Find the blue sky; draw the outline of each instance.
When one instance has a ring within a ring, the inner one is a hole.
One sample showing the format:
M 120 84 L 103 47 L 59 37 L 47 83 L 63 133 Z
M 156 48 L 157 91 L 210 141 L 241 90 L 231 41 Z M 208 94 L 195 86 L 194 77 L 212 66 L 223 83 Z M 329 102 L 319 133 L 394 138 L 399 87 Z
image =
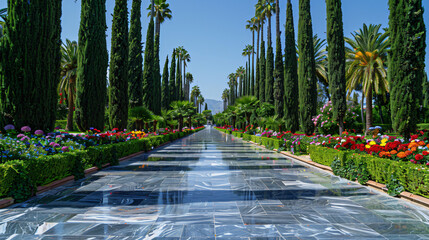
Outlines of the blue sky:
M 245 45 L 251 44 L 252 33 L 244 28 L 247 20 L 254 16 L 254 6 L 258 0 L 169 0 L 170 8 L 173 13 L 173 19 L 165 22 L 161 27 L 161 48 L 160 57 L 162 70 L 166 55 L 170 56 L 174 47 L 183 46 L 187 49 L 191 56 L 191 60 L 186 70 L 192 73 L 196 84 L 200 86 L 203 96 L 207 99 L 213 99 L 220 100 L 223 89 L 227 87 L 227 75 L 235 70 L 240 66 L 245 66 L 246 59 L 240 55 Z M 344 31 L 346 36 L 362 27 L 363 23 L 372 24 L 382 24 L 382 27 L 388 27 L 388 0 L 342 0 Z M 63 0 L 62 33 L 62 39 L 77 40 L 80 18 L 80 0 Z M 311 8 L 314 34 L 318 34 L 322 38 L 326 38 L 326 9 L 324 0 L 311 0 Z M 107 26 L 108 48 L 110 52 L 110 41 L 112 17 L 114 5 L 114 0 L 107 0 Z M 145 42 L 148 21 L 146 8 L 149 4 L 150 0 L 143 0 L 142 33 Z M 281 30 L 285 24 L 286 0 L 280 0 L 280 14 Z M 295 31 L 297 34 L 298 14 L 298 0 L 292 0 L 294 15 Z M 425 11 L 424 16 L 426 24 L 428 24 L 429 12 Z M 6 1 L 0 1 L 0 8 L 6 7 Z M 274 17 L 272 29 L 274 37 L 275 26 Z M 429 6 L 428 1 L 423 1 L 423 6 Z M 129 13 L 131 6 L 131 0 L 129 0 Z M 284 42 L 284 34 L 281 41 Z

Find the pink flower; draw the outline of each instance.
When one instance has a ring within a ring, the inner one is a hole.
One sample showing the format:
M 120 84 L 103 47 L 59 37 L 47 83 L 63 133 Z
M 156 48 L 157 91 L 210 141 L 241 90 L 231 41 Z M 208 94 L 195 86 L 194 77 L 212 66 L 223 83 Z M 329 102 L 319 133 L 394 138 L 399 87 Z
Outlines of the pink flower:
M 24 142 L 30 139 L 26 136 L 25 136 L 20 139 L 23 143 Z
M 60 139 L 61 137 L 61 135 L 57 135 L 56 138 Z
M 17 138 L 21 138 L 25 136 L 24 134 L 19 134 L 18 133 Z
M 69 151 L 69 147 L 68 146 L 64 146 L 60 149 L 64 152 L 68 152 Z
M 54 148 L 59 147 L 61 146 L 57 143 L 56 142 L 53 146 Z
M 35 135 L 42 135 L 45 133 L 41 130 L 36 130 L 35 133 Z
M 23 126 L 21 129 L 21 131 L 26 132 L 30 132 L 31 130 L 32 129 L 28 126 Z
M 56 144 L 55 142 L 50 142 L 49 145 L 52 146 Z
M 59 127 L 61 126 L 56 126 L 55 129 L 56 130 L 62 129 Z

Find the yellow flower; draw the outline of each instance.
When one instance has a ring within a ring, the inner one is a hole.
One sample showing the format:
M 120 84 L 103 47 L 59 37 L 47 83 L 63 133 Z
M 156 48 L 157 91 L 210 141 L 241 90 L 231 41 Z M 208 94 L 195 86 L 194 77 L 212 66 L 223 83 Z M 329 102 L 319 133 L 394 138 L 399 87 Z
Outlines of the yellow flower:
M 371 141 L 369 144 L 369 145 L 373 146 L 371 145 L 376 145 L 376 142 L 375 141 Z
M 381 140 L 382 143 L 386 143 L 388 140 L 389 139 L 385 138 Z
M 372 147 L 369 145 L 364 146 L 368 149 Z
M 382 147 L 386 146 L 386 142 L 384 142 L 379 145 Z

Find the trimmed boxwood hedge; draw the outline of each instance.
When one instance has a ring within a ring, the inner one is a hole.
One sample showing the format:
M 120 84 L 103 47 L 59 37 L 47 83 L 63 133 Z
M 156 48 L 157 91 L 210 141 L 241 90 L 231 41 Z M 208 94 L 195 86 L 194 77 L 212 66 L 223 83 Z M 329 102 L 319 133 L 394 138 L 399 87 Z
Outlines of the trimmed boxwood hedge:
M 309 151 L 312 161 L 325 165 L 330 166 L 333 160 L 339 159 L 343 165 L 347 161 L 352 161 L 355 165 L 359 165 L 361 162 L 366 164 L 370 179 L 379 183 L 388 184 L 392 174 L 394 174 L 406 191 L 426 197 L 429 197 L 429 170 L 422 165 L 418 165 L 406 162 L 395 161 L 366 154 L 361 154 L 345 151 L 341 151 L 313 145 L 309 147 Z
M 178 132 L 165 135 L 154 136 L 146 138 L 113 144 L 90 147 L 85 150 L 81 150 L 54 155 L 40 157 L 35 159 L 27 160 L 13 160 L 0 165 L 0 197 L 13 197 L 17 202 L 26 200 L 34 194 L 37 186 L 42 186 L 69 176 L 74 175 L 75 179 L 79 179 L 84 177 L 84 170 L 96 166 L 100 168 L 107 163 L 114 165 L 119 164 L 119 159 L 137 152 L 147 151 L 166 142 L 175 140 L 200 130 L 200 129 L 187 132 Z

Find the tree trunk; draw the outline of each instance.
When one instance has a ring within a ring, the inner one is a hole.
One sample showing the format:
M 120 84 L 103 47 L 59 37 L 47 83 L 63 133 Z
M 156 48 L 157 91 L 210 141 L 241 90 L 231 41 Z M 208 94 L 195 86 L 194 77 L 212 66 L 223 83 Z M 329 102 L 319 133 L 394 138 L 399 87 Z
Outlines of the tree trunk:
M 153 132 L 156 132 L 157 128 L 157 121 L 153 121 Z
M 147 122 L 145 122 L 145 127 L 147 132 L 149 132 L 149 123 Z
M 182 132 L 183 122 L 183 117 L 181 117 L 179 118 L 179 122 L 178 125 L 179 123 L 178 129 L 179 127 L 179 132 Z
M 189 101 L 188 96 L 188 91 L 187 93 L 188 89 L 187 85 L 186 72 L 186 68 L 185 63 L 186 65 L 186 61 L 184 58 L 183 63 L 184 70 L 183 77 L 183 84 L 184 99 L 182 100 Z
M 71 87 L 72 84 L 71 83 L 69 87 L 68 100 L 68 110 L 67 123 L 66 130 L 69 131 L 73 131 L 73 119 L 74 105 L 74 101 L 73 90 Z
M 188 123 L 190 130 L 192 127 L 192 118 L 190 115 L 188 118 Z
M 380 104 L 378 105 L 379 109 L 380 120 L 383 125 L 384 123 L 384 121 L 382 109 L 382 105 Z M 377 97 L 379 97 L 378 95 Z
M 366 95 L 366 132 L 364 133 L 368 134 L 369 128 L 372 127 L 372 114 L 373 116 L 372 107 L 372 86 L 371 84 L 368 90 L 368 92 Z

